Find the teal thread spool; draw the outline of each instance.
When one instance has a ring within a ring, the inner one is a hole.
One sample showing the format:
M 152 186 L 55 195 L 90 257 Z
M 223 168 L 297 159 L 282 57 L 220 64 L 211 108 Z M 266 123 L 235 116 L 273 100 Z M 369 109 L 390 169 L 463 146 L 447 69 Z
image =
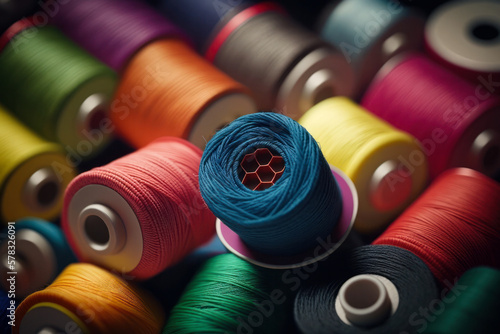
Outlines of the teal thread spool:
M 434 320 L 424 324 L 420 319 L 416 319 L 421 326 L 416 331 L 428 334 L 467 334 L 471 333 L 492 334 L 497 334 L 499 329 L 498 320 L 498 316 L 500 308 L 500 270 L 487 267 L 476 267 L 464 273 L 452 289 L 451 286 L 456 282 L 450 282 L 449 290 L 446 296 L 440 301 L 434 302 L 434 305 L 428 305 Z
M 111 137 L 114 127 L 108 117 L 109 104 L 115 89 L 117 78 L 116 73 L 80 48 L 52 26 L 36 27 L 27 18 L 17 22 L 6 31 L 0 42 L 0 50 L 3 42 L 4 47 L 0 52 L 0 101 L 14 114 L 29 127 L 47 140 L 61 143 L 69 153 L 83 159 L 93 156 L 105 146 Z

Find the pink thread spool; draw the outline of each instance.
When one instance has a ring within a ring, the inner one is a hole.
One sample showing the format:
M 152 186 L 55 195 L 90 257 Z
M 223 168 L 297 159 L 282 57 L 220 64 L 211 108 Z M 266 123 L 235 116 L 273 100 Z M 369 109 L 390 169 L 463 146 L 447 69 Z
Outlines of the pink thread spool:
M 199 191 L 198 172 L 202 151 L 185 140 L 167 137 L 156 140 L 142 149 L 116 160 L 105 166 L 93 169 L 78 176 L 69 186 L 66 192 L 62 220 L 63 229 L 73 249 L 81 261 L 94 263 L 134 278 L 145 279 L 153 276 L 179 261 L 193 250 L 211 239 L 215 233 L 215 218 L 205 204 Z
M 422 148 L 428 159 L 431 180 L 446 169 L 457 167 L 469 167 L 492 177 L 500 171 L 500 99 L 488 93 L 485 87 L 474 85 L 446 70 L 422 55 L 416 54 L 407 54 L 390 61 L 382 68 L 363 97 L 362 105 L 375 114 L 398 128 L 411 134 L 418 139 Z M 424 158 L 415 153 L 410 164 L 417 165 Z

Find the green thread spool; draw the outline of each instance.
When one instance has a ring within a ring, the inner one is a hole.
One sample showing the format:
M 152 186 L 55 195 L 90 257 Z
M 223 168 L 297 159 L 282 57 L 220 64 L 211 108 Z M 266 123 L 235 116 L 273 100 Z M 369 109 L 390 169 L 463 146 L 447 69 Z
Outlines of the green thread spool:
M 18 22 L 5 32 L 3 38 L 11 38 L 0 54 L 0 101 L 14 114 L 36 133 L 48 140 L 61 143 L 67 151 L 84 159 L 95 155 L 108 143 L 114 128 L 108 117 L 109 106 L 117 81 L 116 73 L 75 44 L 55 28 L 50 26 L 36 27 L 29 24 L 29 19 Z
M 222 254 L 208 260 L 189 284 L 185 290 L 180 300 L 171 313 L 163 334 L 214 333 L 281 333 L 285 324 L 285 310 L 287 298 L 284 288 L 280 288 L 278 281 L 280 271 L 272 270 L 255 266 L 231 254 Z
M 432 317 L 429 321 L 424 323 L 422 318 L 417 320 L 421 326 L 417 331 L 427 334 L 467 334 L 471 333 L 494 334 L 498 333 L 499 327 L 498 322 L 498 318 L 500 307 L 500 270 L 495 269 L 488 267 L 476 267 L 468 271 L 459 279 L 457 284 L 452 288 L 450 287 L 456 282 L 449 282 L 449 291 L 445 297 L 440 302 L 434 301 L 435 305 L 428 305 L 429 312 Z
M 6 222 L 11 222 L 28 216 L 41 218 L 47 220 L 53 220 L 59 215 L 62 208 L 63 196 L 65 188 L 75 175 L 75 171 L 68 163 L 63 153 L 63 149 L 59 145 L 43 140 L 33 133 L 0 106 L 0 205 L 1 221 Z

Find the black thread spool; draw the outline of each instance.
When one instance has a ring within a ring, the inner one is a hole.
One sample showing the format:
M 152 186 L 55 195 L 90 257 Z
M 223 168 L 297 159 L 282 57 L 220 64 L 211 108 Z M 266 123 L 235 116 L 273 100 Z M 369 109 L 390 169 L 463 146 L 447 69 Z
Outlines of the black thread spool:
M 312 278 L 304 282 L 296 297 L 294 311 L 296 324 L 303 334 L 360 333 L 378 333 L 382 334 L 406 332 L 416 333 L 411 321 L 412 315 L 439 297 L 436 282 L 431 272 L 421 260 L 410 252 L 391 246 L 379 246 L 367 245 L 339 254 L 322 265 Z M 372 313 L 370 318 L 366 311 L 374 308 L 382 311 L 377 314 Z M 351 308 L 350 313 L 344 310 L 344 305 Z

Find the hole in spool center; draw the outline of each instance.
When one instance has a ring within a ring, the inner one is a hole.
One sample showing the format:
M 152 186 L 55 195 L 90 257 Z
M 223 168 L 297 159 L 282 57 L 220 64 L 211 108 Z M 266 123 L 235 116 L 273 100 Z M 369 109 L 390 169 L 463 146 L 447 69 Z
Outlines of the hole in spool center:
M 488 148 L 484 155 L 483 161 L 483 165 L 488 169 L 494 167 L 498 164 L 500 156 L 500 148 L 497 146 L 493 146 L 489 148 Z
M 59 193 L 59 185 L 55 182 L 51 181 L 42 185 L 38 191 L 36 196 L 38 202 L 41 206 L 46 207 L 50 206 L 57 200 Z
M 108 228 L 105 223 L 103 219 L 95 215 L 91 215 L 85 219 L 85 233 L 89 241 L 99 248 L 104 248 L 108 245 L 110 238 L 110 234 Z
M 500 34 L 500 30 L 499 27 L 494 24 L 486 22 L 480 22 L 482 23 L 477 23 L 472 26 L 471 28 L 471 32 L 472 36 L 482 41 L 490 41 L 494 40 L 498 38 Z
M 327 86 L 323 87 L 318 91 L 314 97 L 313 104 L 315 105 L 322 101 L 331 97 L 335 95 L 334 93 L 334 89 L 330 86 Z
M 93 130 L 97 130 L 100 129 L 103 120 L 107 117 L 107 113 L 105 109 L 100 108 L 93 111 L 89 116 L 88 123 L 88 129 L 89 131 Z
M 345 292 L 345 300 L 352 308 L 359 309 L 365 309 L 370 307 L 376 303 L 380 297 L 380 293 L 379 288 L 374 282 L 365 279 L 354 282 L 349 285 Z

